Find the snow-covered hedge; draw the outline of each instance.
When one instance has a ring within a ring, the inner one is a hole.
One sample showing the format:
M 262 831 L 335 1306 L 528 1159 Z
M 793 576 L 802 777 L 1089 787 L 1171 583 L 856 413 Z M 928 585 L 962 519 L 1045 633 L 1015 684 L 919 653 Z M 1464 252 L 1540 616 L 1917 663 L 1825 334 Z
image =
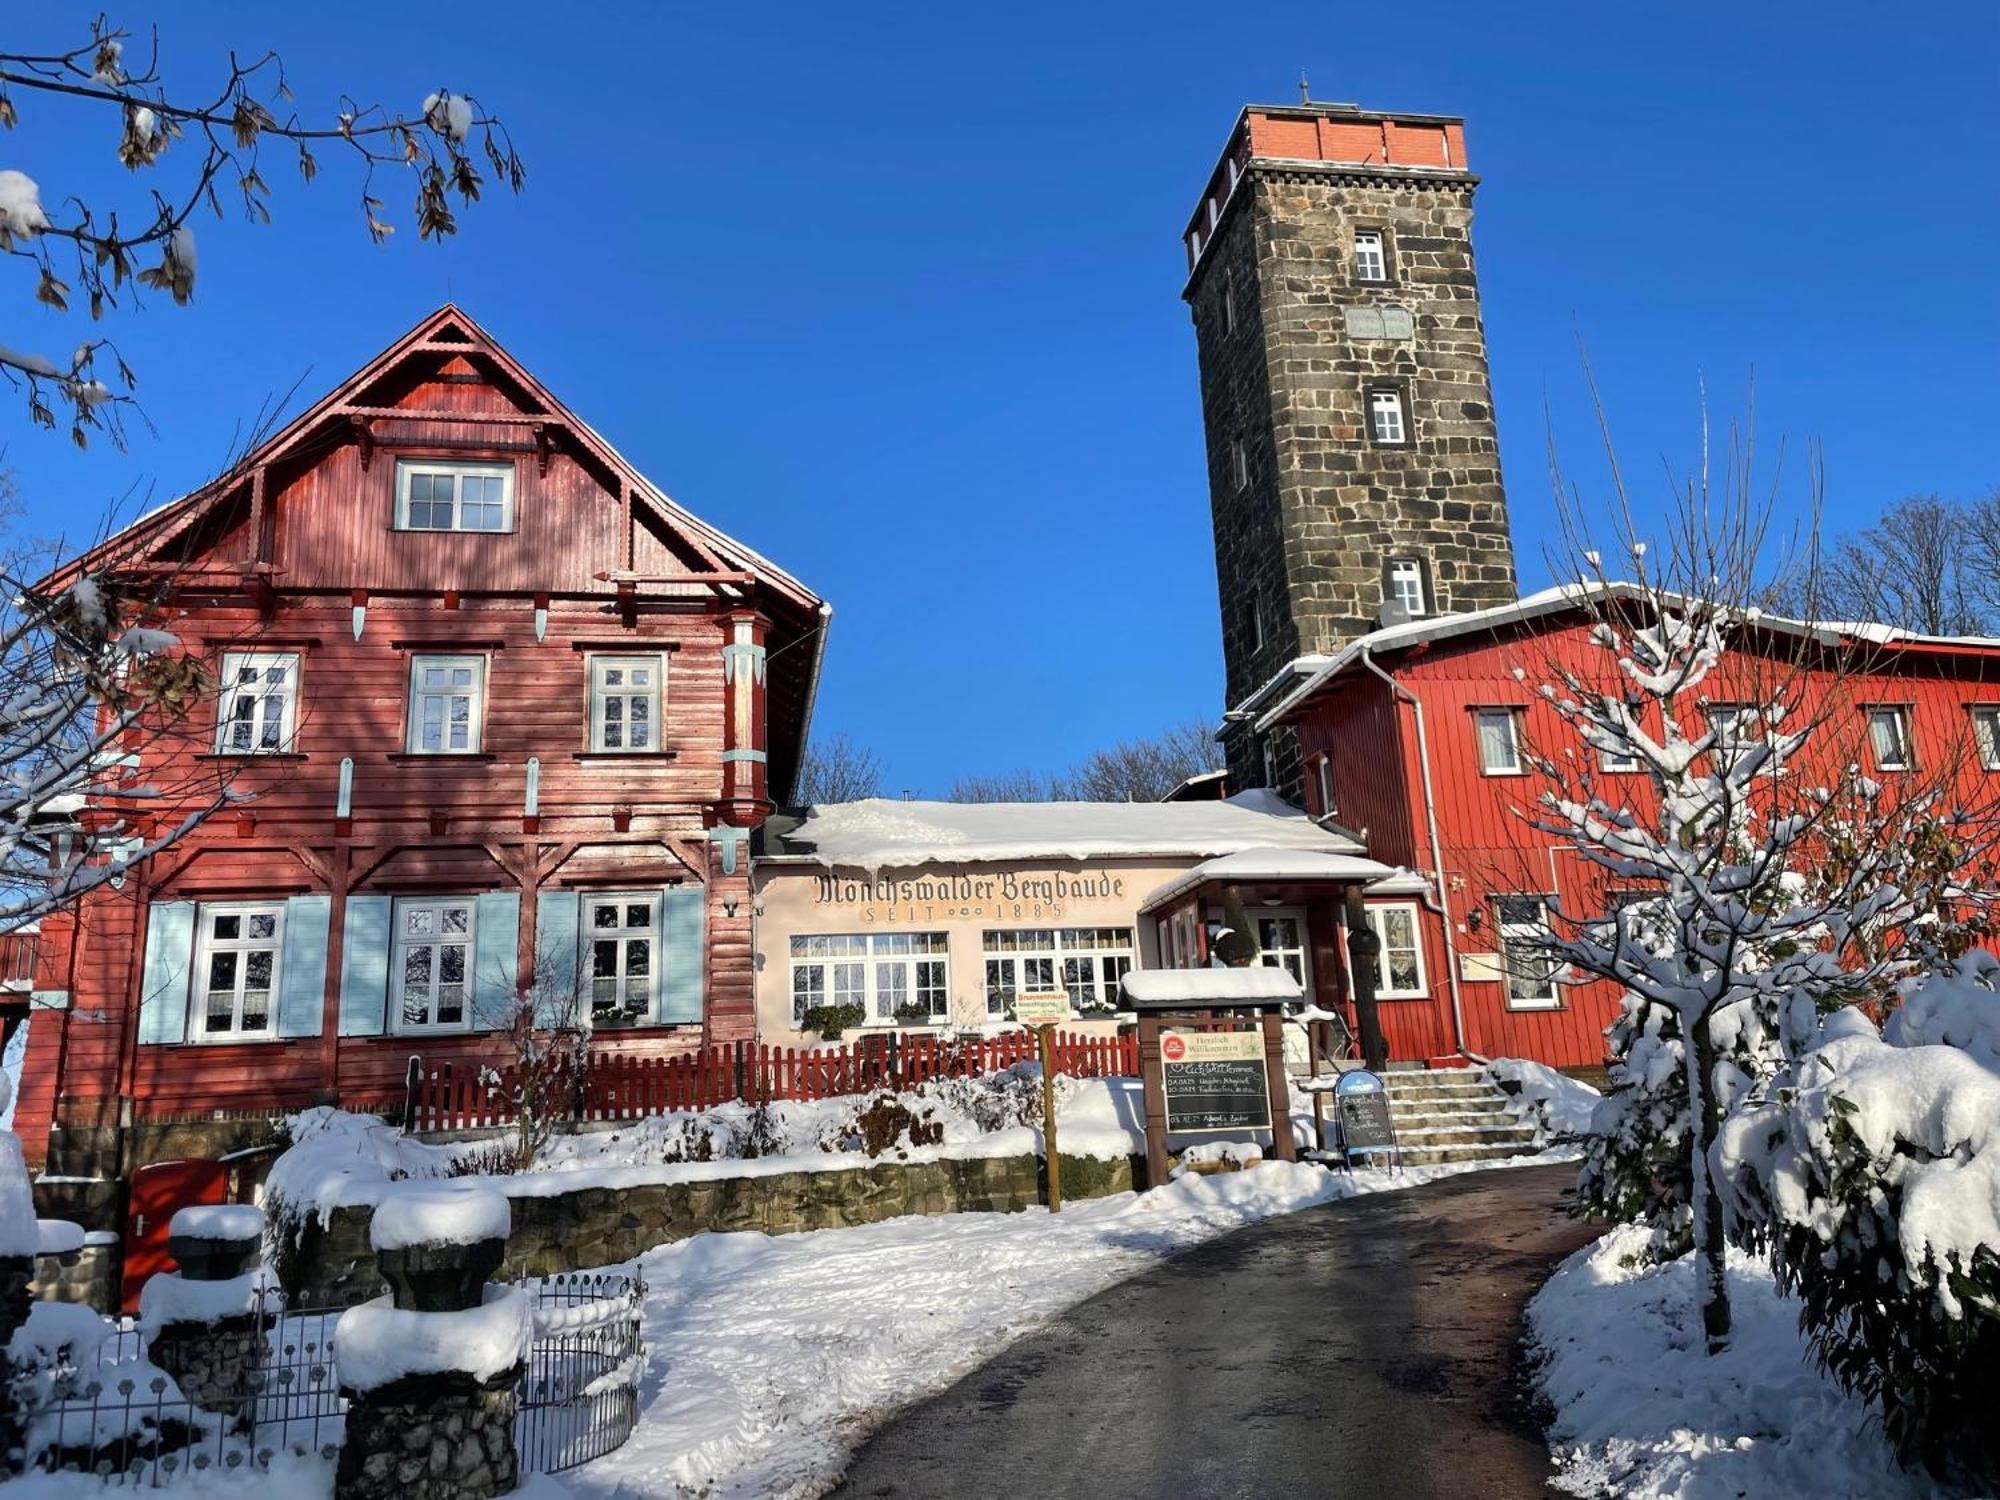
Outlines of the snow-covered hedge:
M 2000 1387 L 2000 1075 L 1960 1046 L 1889 1044 L 1857 1012 L 1847 1011 L 1774 1089 L 1769 1102 L 1742 1110 L 1726 1124 L 1712 1156 L 1736 1241 L 1767 1250 L 1780 1284 L 1800 1298 L 1802 1323 L 1822 1364 L 1846 1386 L 1874 1402 L 1899 1453 L 1943 1476 L 1979 1479 L 2000 1476 L 2000 1428 L 1991 1421 L 1991 1394 Z M 1965 979 L 1958 972 L 1910 987 L 1911 1019 L 1895 1033 L 1910 1038 L 1947 1023 Z

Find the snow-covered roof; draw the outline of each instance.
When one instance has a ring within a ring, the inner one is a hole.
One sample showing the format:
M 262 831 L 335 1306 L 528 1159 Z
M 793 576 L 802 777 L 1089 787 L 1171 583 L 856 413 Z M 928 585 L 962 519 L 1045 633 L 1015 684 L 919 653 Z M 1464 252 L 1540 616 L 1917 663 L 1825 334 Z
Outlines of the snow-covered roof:
M 936 863 L 994 863 L 1044 859 L 1207 858 L 1249 849 L 1293 849 L 1345 855 L 1365 853 L 1359 842 L 1315 823 L 1298 808 L 1262 791 L 1215 802 L 1137 803 L 1061 802 L 963 803 L 877 799 L 812 807 L 796 825 L 776 830 L 764 857 L 870 870 Z
M 1292 848 L 1263 847 L 1243 850 L 1201 862 L 1147 895 L 1140 906 L 1141 913 L 1152 911 L 1207 883 L 1253 884 L 1321 880 L 1354 883 L 1390 879 L 1403 872 L 1359 855 Z
M 1303 997 L 1300 982 L 1284 969 L 1263 964 L 1242 967 L 1131 970 L 1121 980 L 1124 1000 L 1137 1007 L 1206 1002 L 1223 1003 L 1294 1001 Z
M 1559 584 L 1499 606 L 1453 614 L 1417 618 L 1371 631 L 1330 657 L 1301 656 L 1239 704 L 1230 717 L 1238 719 L 1254 716 L 1257 730 L 1269 730 L 1325 683 L 1371 654 L 1480 633 L 1575 608 L 1592 599 L 1617 599 L 1643 602 L 1674 597 L 1628 580 Z M 1887 646 L 2000 649 L 2000 638 L 1928 635 L 1873 621 L 1804 621 L 1757 610 L 1747 617 L 1759 627 L 1789 634 L 1818 636 L 1831 645 L 1843 639 Z M 1288 679 L 1303 677 L 1268 708 L 1263 706 Z

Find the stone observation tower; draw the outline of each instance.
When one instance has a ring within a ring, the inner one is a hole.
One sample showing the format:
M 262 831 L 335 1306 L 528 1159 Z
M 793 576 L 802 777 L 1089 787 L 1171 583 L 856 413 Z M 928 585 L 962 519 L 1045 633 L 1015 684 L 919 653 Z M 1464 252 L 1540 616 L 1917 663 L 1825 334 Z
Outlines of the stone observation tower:
M 1245 107 L 1186 230 L 1187 299 L 1197 334 L 1230 717 L 1223 732 L 1233 788 L 1270 785 L 1298 799 L 1300 770 L 1289 735 L 1257 737 L 1245 718 L 1324 655 L 1389 622 L 1510 602 L 1517 593 L 1470 232 L 1473 190 L 1460 118 L 1369 111 L 1348 104 Z

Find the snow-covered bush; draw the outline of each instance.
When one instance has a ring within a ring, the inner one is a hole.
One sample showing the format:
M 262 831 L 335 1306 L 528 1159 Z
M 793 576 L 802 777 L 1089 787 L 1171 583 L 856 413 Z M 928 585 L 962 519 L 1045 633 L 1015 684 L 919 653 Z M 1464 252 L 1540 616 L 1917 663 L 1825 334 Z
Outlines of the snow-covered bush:
M 1517 1101 L 1516 1114 L 1535 1129 L 1537 1143 L 1544 1146 L 1581 1140 L 1590 1135 L 1596 1111 L 1605 1097 L 1594 1087 L 1544 1064 L 1527 1059 L 1502 1057 L 1491 1060 L 1487 1070 L 1499 1081 L 1501 1088 Z
M 1736 1242 L 1767 1251 L 1780 1284 L 1799 1298 L 1802 1324 L 1823 1367 L 1876 1406 L 1898 1453 L 1944 1477 L 1988 1481 L 2000 1477 L 2000 1429 L 1991 1421 L 1991 1393 L 2000 1386 L 2000 1076 L 1969 1051 L 1942 1045 L 1891 1046 L 1858 1011 L 1834 1016 L 1823 1041 L 1774 1086 L 1769 1102 L 1743 1110 L 1725 1124 L 1712 1156 Z M 1958 1011 L 1965 981 L 1956 973 L 1911 985 L 1911 1032 Z

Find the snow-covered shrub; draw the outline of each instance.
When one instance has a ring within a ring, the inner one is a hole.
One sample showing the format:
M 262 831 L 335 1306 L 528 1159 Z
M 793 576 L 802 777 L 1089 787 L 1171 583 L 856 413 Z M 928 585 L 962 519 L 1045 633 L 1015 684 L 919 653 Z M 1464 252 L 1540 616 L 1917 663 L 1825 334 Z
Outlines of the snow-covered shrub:
M 2000 1429 L 1991 1421 L 1991 1393 L 2000 1387 L 2000 1077 L 1970 1051 L 1939 1045 L 1894 1046 L 1880 1039 L 1867 1019 L 1851 1009 L 1832 1019 L 1825 1041 L 1778 1081 L 1768 1102 L 1744 1110 L 1726 1124 L 1712 1155 L 1735 1240 L 1767 1251 L 1780 1284 L 1801 1301 L 1801 1322 L 1823 1367 L 1876 1406 L 1899 1454 L 1943 1477 L 1989 1481 L 2000 1476 Z M 1918 1022 L 1954 1007 L 1923 999 L 1931 982 L 1954 988 L 1964 982 L 1955 974 L 1913 985 L 1910 1002 Z
M 1487 1066 L 1502 1088 L 1517 1101 L 1516 1114 L 1535 1129 L 1537 1144 L 1546 1145 L 1579 1141 L 1590 1136 L 1596 1111 L 1605 1097 L 1592 1086 L 1539 1062 L 1516 1058 L 1494 1058 Z
M 1943 972 L 1903 986 L 1901 999 L 1883 1024 L 1883 1038 L 1895 1046 L 1947 1045 L 1964 1050 L 1988 1068 L 2000 1071 L 2000 959 L 1984 949 L 1976 949 L 1962 955 Z

